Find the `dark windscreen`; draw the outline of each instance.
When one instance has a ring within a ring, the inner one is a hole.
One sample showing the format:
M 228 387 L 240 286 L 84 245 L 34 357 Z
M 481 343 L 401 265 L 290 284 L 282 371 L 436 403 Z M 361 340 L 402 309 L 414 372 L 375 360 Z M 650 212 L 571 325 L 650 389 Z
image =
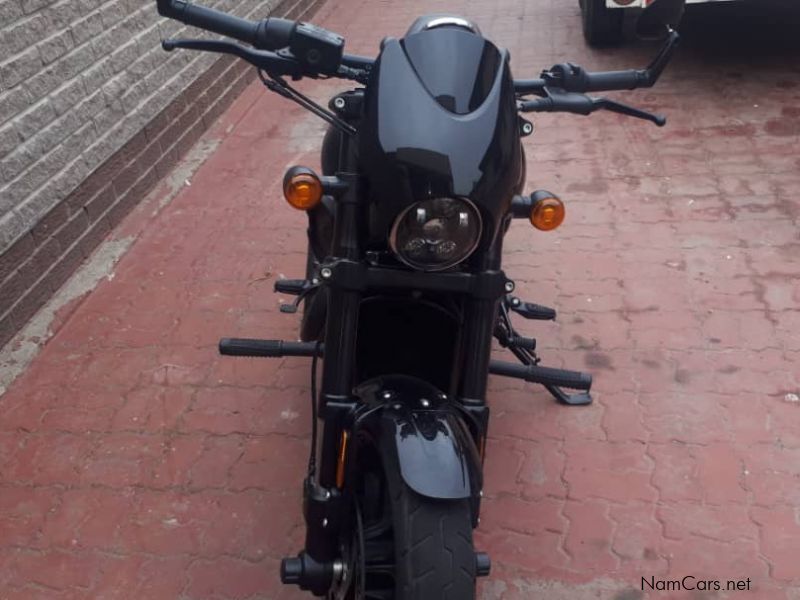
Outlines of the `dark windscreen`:
M 500 54 L 496 47 L 479 36 L 461 29 L 451 28 L 439 28 L 410 35 L 403 40 L 403 47 L 415 71 L 426 88 L 441 106 L 456 114 L 467 114 L 477 109 L 486 98 L 495 80 L 500 63 Z

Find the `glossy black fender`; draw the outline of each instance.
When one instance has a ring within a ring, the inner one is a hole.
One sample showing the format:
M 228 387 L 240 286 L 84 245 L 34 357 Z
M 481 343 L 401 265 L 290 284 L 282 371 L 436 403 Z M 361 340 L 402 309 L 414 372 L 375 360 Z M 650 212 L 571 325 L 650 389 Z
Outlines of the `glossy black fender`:
M 477 499 L 482 486 L 481 460 L 462 411 L 433 386 L 423 380 L 405 376 L 393 375 L 373 379 L 358 387 L 356 393 L 371 406 L 382 404 L 383 408 L 376 412 L 370 427 L 386 470 L 399 474 L 407 485 L 418 494 L 435 499 Z

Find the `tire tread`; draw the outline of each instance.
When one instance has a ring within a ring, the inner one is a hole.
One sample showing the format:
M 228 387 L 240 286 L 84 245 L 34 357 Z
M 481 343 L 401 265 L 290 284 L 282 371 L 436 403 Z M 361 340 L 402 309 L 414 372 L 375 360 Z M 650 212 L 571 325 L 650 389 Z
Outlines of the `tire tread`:
M 472 541 L 472 530 L 469 504 L 467 500 L 446 501 L 422 497 L 402 484 L 394 495 L 395 535 L 397 566 L 397 587 L 396 600 L 474 600 L 476 572 L 475 556 Z

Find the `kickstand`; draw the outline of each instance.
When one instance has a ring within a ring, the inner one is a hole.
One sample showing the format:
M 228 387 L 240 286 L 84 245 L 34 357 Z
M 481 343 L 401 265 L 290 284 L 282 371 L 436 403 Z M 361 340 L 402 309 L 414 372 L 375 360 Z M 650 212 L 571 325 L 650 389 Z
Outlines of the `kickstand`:
M 559 403 L 570 406 L 582 406 L 591 404 L 593 401 L 591 394 L 588 392 L 581 392 L 569 394 L 564 391 L 559 387 L 546 385 L 544 386 Z

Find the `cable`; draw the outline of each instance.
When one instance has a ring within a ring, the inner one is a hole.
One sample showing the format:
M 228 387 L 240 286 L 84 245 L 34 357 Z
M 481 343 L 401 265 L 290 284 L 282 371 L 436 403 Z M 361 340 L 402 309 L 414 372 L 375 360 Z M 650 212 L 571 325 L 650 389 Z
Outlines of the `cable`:
M 316 476 L 316 458 L 318 429 L 317 408 L 317 363 L 320 352 L 321 342 L 317 342 L 316 347 L 316 351 L 312 357 L 311 368 L 311 413 L 312 417 L 311 438 L 311 446 L 308 465 L 308 472 L 310 478 Z
M 355 128 L 322 107 L 309 98 L 290 86 L 286 81 L 279 77 L 274 76 L 260 68 L 258 72 L 263 84 L 270 90 L 296 103 L 321 118 L 347 135 L 353 136 L 358 132 Z

